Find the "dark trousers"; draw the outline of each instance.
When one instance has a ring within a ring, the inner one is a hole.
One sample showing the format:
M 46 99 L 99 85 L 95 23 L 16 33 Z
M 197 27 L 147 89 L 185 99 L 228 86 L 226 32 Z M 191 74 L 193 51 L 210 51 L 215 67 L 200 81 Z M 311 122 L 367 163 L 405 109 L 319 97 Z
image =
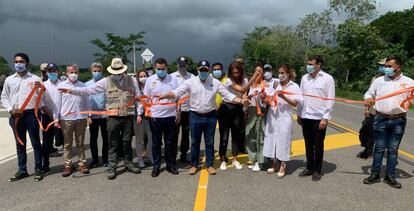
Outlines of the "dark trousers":
M 176 125 L 174 133 L 174 142 L 177 143 L 178 143 L 178 138 L 180 130 L 181 127 L 181 141 L 180 146 L 181 158 L 185 158 L 187 153 L 189 149 L 190 142 L 189 141 L 189 113 L 191 112 L 186 112 L 182 111 L 181 114 L 181 119 L 180 123 Z M 176 157 L 177 154 L 176 151 L 174 156 Z
M 406 117 L 402 117 L 395 119 L 390 119 L 376 115 L 374 119 L 374 136 L 375 144 L 373 157 L 372 170 L 373 173 L 380 173 L 383 159 L 385 151 L 387 151 L 387 161 L 386 165 L 387 169 L 386 171 L 387 175 L 391 176 L 395 176 L 396 167 L 398 162 L 398 149 L 405 131 L 406 124 L 407 122 Z
M 371 114 L 367 117 L 365 117 L 362 123 L 362 126 L 359 132 L 359 138 L 361 142 L 361 146 L 365 148 L 365 152 L 372 155 L 373 151 L 374 142 L 373 133 L 374 115 Z
M 107 118 L 107 128 L 109 144 L 109 154 L 108 152 L 109 161 L 108 170 L 115 170 L 117 166 L 118 162 L 118 147 L 122 147 L 124 156 L 125 165 L 129 165 L 132 164 L 132 146 L 131 146 L 133 130 L 133 116 L 112 116 Z
M 46 131 L 42 131 L 43 142 L 42 145 L 43 165 L 43 167 L 49 167 L 50 164 L 49 159 L 49 155 L 51 151 L 53 148 L 53 143 L 56 138 L 56 144 L 61 143 L 60 145 L 64 144 L 63 143 L 63 133 L 61 129 L 62 128 L 57 128 L 53 126 L 52 126 Z M 45 129 L 49 123 L 53 121 L 52 120 L 50 116 L 43 114 L 42 113 L 41 118 L 42 124 Z
M 191 165 L 197 168 L 199 164 L 200 152 L 200 146 L 202 134 L 204 134 L 205 147 L 206 165 L 207 168 L 213 166 L 214 158 L 214 140 L 215 130 L 217 122 L 217 112 L 213 111 L 207 115 L 200 115 L 191 111 L 189 120 L 190 124 L 191 132 L 191 141 L 192 139 L 191 148 Z
M 242 105 L 239 105 L 224 103 L 223 102 L 219 109 L 219 115 L 218 119 L 219 123 L 220 141 L 219 152 L 220 157 L 226 156 L 227 149 L 229 136 L 231 130 L 232 148 L 232 155 L 236 156 L 240 153 L 244 153 L 245 151 L 244 137 L 245 135 L 243 107 Z
M 104 163 L 108 163 L 108 141 L 107 122 L 107 118 L 98 118 L 96 119 L 92 119 L 92 123 L 89 125 L 90 135 L 90 148 L 92 156 L 92 158 L 94 162 L 99 162 L 98 147 L 97 141 L 98 139 L 99 127 L 101 131 L 102 143 L 102 162 Z
M 319 173 L 321 173 L 323 161 L 324 147 L 324 141 L 326 133 L 326 127 L 324 130 L 320 130 L 319 127 L 320 120 L 305 119 L 301 118 L 303 134 L 305 141 L 306 152 L 307 162 L 307 169 Z
M 42 169 L 42 154 L 41 147 L 39 130 L 39 126 L 35 116 L 34 109 L 23 111 L 23 115 L 20 119 L 17 125 L 17 133 L 24 145 L 22 145 L 17 141 L 17 137 L 15 135 L 19 171 L 23 173 L 23 172 L 27 172 L 27 168 L 26 163 L 27 163 L 26 144 L 27 143 L 26 136 L 26 132 L 28 132 L 34 153 L 35 165 L 35 169 Z M 14 136 L 15 134 L 16 127 L 15 124 L 15 118 L 10 116 L 9 120 L 9 124 L 13 131 Z
M 176 163 L 176 158 L 174 153 L 176 152 L 177 148 L 177 142 L 174 141 L 175 117 L 168 117 L 164 118 L 150 118 L 150 126 L 152 135 L 152 139 L 153 143 L 152 144 L 153 164 L 153 168 L 160 168 L 161 164 L 161 150 L 162 140 L 164 137 L 165 149 L 165 159 L 167 167 L 175 167 Z

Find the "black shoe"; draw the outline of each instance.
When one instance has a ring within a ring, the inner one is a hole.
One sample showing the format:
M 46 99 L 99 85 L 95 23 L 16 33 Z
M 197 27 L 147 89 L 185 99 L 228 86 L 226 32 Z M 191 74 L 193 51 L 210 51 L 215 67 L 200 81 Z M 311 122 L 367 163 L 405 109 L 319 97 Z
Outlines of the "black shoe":
M 369 153 L 365 150 L 362 151 L 357 154 L 357 158 L 366 159 L 370 158 L 371 156 L 372 158 L 372 153 Z
M 363 183 L 366 184 L 372 184 L 377 183 L 381 181 L 380 178 L 380 177 L 379 173 L 371 173 L 371 175 L 367 178 L 363 180 Z
M 34 177 L 34 181 L 37 182 L 41 181 L 43 178 L 43 174 L 41 170 L 40 169 L 36 169 L 35 172 Z
M 179 171 L 174 167 L 167 167 L 166 170 L 172 174 L 174 175 L 178 175 L 179 173 Z
M 402 188 L 401 182 L 400 184 L 394 177 L 386 175 L 384 178 L 383 182 L 391 186 L 391 187 L 399 189 Z
M 299 177 L 311 176 L 313 173 L 313 171 L 306 169 L 302 171 L 299 175 Z
M 134 166 L 132 165 L 134 164 L 128 164 L 126 165 L 125 166 L 125 170 L 134 174 L 140 174 L 141 172 L 140 168 L 138 168 Z
M 188 164 L 189 163 L 191 162 L 185 157 L 180 157 L 180 162 Z
M 159 176 L 160 172 L 160 169 L 158 168 L 154 168 L 152 171 L 151 176 L 154 177 L 155 177 Z
M 99 161 L 97 161 L 93 160 L 89 165 L 90 168 L 95 168 L 99 167 Z
M 116 171 L 114 170 L 108 170 L 107 179 L 112 180 L 116 178 Z
M 9 182 L 14 182 L 27 177 L 30 175 L 26 172 L 22 173 L 23 172 L 18 171 L 13 177 L 9 178 Z
M 317 182 L 320 181 L 320 180 L 322 176 L 320 173 L 314 172 L 313 172 L 312 176 L 312 180 L 313 182 Z

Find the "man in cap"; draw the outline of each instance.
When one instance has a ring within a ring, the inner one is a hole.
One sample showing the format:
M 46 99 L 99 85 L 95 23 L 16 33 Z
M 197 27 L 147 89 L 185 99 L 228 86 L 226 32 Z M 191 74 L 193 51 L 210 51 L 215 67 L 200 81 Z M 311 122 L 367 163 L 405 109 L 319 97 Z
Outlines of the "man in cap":
M 123 147 L 125 170 L 135 174 L 141 173 L 141 170 L 133 165 L 132 148 L 131 144 L 132 140 L 133 126 L 134 117 L 135 113 L 135 109 L 142 109 L 141 107 L 135 106 L 134 100 L 135 96 L 140 96 L 136 81 L 126 74 L 127 66 L 124 65 L 121 58 L 113 58 L 111 64 L 106 70 L 112 75 L 98 81 L 92 86 L 84 88 L 66 89 L 61 91 L 70 93 L 76 95 L 92 95 L 100 93 L 106 93 L 106 111 L 114 111 L 108 113 L 107 122 L 107 129 L 109 142 L 108 163 L 109 161 L 107 178 L 112 180 L 116 178 L 116 170 L 118 163 L 118 147 Z
M 179 109 L 177 115 L 180 115 L 180 122 L 176 125 L 174 133 L 174 142 L 178 144 L 178 138 L 181 126 L 181 134 L 180 153 L 181 151 L 180 157 L 180 161 L 184 163 L 190 163 L 187 159 L 187 153 L 189 149 L 190 142 L 189 141 L 189 101 L 184 102 L 181 106 L 177 108 Z M 194 77 L 195 76 L 187 71 L 188 67 L 188 60 L 185 56 L 180 56 L 177 60 L 177 66 L 178 70 L 170 75 L 176 79 L 179 85 L 183 84 L 186 81 Z M 175 154 L 176 157 L 176 151 Z
M 192 141 L 191 146 L 191 168 L 188 174 L 193 175 L 197 173 L 199 167 L 200 149 L 201 137 L 204 133 L 204 137 L 206 149 L 205 153 L 206 157 L 206 164 L 207 170 L 211 175 L 215 175 L 216 171 L 213 166 L 214 156 L 214 137 L 217 120 L 217 106 L 215 100 L 216 93 L 219 93 L 223 98 L 236 103 L 248 105 L 249 101 L 248 99 L 242 99 L 229 92 L 219 81 L 210 75 L 210 65 L 208 61 L 203 60 L 198 63 L 198 76 L 186 81 L 179 87 L 173 91 L 167 93 L 160 96 L 160 99 L 168 98 L 173 99 L 185 96 L 188 92 L 190 95 L 190 115 L 189 119 L 191 132 L 191 137 Z
M 58 86 L 62 81 L 58 77 L 59 72 L 57 64 L 51 63 L 47 64 L 46 71 L 47 76 L 48 80 L 44 82 L 45 91 L 44 94 L 44 103 L 47 109 L 46 112 L 42 112 L 42 124 L 45 129 L 53 120 L 53 113 L 57 108 L 56 102 L 60 100 L 61 95 L 58 90 Z M 42 131 L 43 139 L 42 147 L 43 159 L 43 172 L 49 172 L 49 157 L 56 157 L 61 156 L 53 146 L 54 139 L 57 146 L 63 145 L 63 134 L 61 128 L 55 127 L 53 125 L 46 131 Z
M 274 83 L 277 81 L 273 78 L 273 70 L 272 65 L 268 64 L 265 64 L 264 67 L 264 71 L 263 78 L 265 79 L 266 83 L 269 87 L 274 87 Z
M 46 71 L 48 64 L 49 63 L 42 63 L 40 66 L 40 68 L 42 80 L 44 82 L 48 80 L 47 72 Z

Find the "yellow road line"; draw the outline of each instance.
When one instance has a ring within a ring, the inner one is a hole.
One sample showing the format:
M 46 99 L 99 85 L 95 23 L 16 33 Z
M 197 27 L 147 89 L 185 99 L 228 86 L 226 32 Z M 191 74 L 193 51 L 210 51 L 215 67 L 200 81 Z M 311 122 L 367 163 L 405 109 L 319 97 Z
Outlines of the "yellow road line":
M 194 208 L 194 211 L 204 211 L 206 206 L 207 193 L 208 183 L 208 176 L 209 176 L 207 171 L 204 167 L 200 172 L 199 182 L 197 192 Z

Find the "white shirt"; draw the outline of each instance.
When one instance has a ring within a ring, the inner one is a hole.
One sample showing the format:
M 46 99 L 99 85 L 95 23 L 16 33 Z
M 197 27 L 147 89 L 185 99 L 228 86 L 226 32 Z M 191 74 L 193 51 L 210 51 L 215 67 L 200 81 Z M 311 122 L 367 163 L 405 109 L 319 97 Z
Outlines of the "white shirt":
M 225 86 L 226 86 L 229 92 L 241 98 L 243 94 L 244 93 L 238 92 L 240 91 L 235 90 L 231 87 L 233 84 L 232 80 L 229 78 L 228 77 L 226 83 L 225 81 Z M 243 81 L 243 83 L 239 86 L 243 86 L 247 84 L 248 82 L 248 81 L 245 77 Z M 224 102 L 231 103 L 233 102 L 229 101 L 228 101 L 224 99 Z
M 77 87 L 71 90 L 71 94 L 78 95 L 94 95 L 102 93 L 106 93 L 106 91 L 108 88 L 108 80 L 112 80 L 108 77 L 107 77 L 98 81 L 94 84 L 90 86 L 86 87 Z M 135 96 L 141 96 L 139 90 L 137 81 L 132 78 L 132 79 L 134 86 Z M 141 114 L 143 109 L 141 104 L 140 106 L 137 101 L 135 101 L 135 105 L 137 110 L 138 115 L 140 115 Z M 120 85 L 124 85 L 123 84 L 125 80 L 125 77 L 129 77 L 131 76 L 124 75 L 120 81 Z
M 172 91 L 178 87 L 178 84 L 175 78 L 168 74 L 162 81 L 157 75 L 150 76 L 146 81 L 144 89 L 144 95 L 145 95 L 151 98 L 155 96 L 158 96 L 166 94 Z M 152 118 L 159 118 L 172 117 L 176 116 L 177 111 L 176 104 L 175 105 L 176 99 L 163 99 L 158 103 L 171 103 L 174 105 L 155 105 L 151 106 L 150 110 Z
M 57 109 L 56 104 L 57 101 L 61 98 L 61 94 L 58 90 L 58 86 L 62 81 L 58 79 L 56 82 L 57 83 L 53 83 L 50 79 L 46 81 L 45 80 L 44 85 L 46 89 L 44 93 L 44 103 L 47 108 L 52 112 L 56 110 Z
M 382 76 L 374 80 L 370 87 L 364 96 L 364 99 L 374 98 L 378 98 L 399 90 L 410 87 L 414 86 L 414 81 L 410 78 L 405 76 L 401 73 L 402 74 L 393 80 L 392 80 L 387 76 Z M 400 106 L 403 100 L 407 98 L 410 94 L 410 91 L 402 94 L 389 98 L 375 102 L 374 108 L 379 112 L 386 114 L 398 114 L 408 112 Z
M 42 82 L 41 78 L 29 72 L 28 72 L 22 77 L 16 73 L 6 78 L 2 92 L 1 97 L 1 102 L 3 106 L 9 112 L 14 109 L 19 109 L 22 105 L 32 90 L 33 85 L 35 81 Z M 37 90 L 29 102 L 25 109 L 34 109 L 39 90 Z M 41 107 L 43 106 L 43 101 L 42 99 Z
M 178 85 L 180 85 L 184 84 L 184 82 L 190 79 L 195 77 L 194 75 L 188 72 L 187 71 L 183 77 L 178 71 L 175 72 L 170 75 L 175 78 L 176 78 Z M 189 111 L 189 101 L 185 101 L 181 106 L 181 111 Z
M 266 107 L 266 104 L 263 103 L 259 95 L 262 90 L 262 89 L 259 84 L 259 86 L 254 88 L 252 87 L 250 87 L 248 95 L 255 95 L 257 92 L 257 95 L 250 98 L 250 105 L 248 106 L 256 106 L 256 102 L 259 101 L 259 104 L 264 107 Z M 269 93 L 274 90 L 274 85 L 276 82 L 279 83 L 279 80 L 277 79 L 273 79 L 273 78 L 270 80 L 264 80 L 266 85 L 265 89 L 264 87 L 264 92 L 267 93 Z
M 301 84 L 300 87 L 303 93 L 303 94 L 307 94 L 314 95 L 327 98 L 335 98 L 335 85 L 333 77 L 327 73 L 320 70 L 314 79 L 310 74 L 304 75 L 301 80 Z M 333 110 L 334 100 L 323 100 L 315 98 L 303 96 L 303 102 L 299 104 L 298 109 L 298 114 L 301 118 L 317 120 L 326 119 L 328 120 L 331 119 L 331 111 Z
M 200 80 L 198 76 L 194 77 L 187 81 L 175 90 L 172 92 L 178 97 L 182 97 L 186 95 L 186 92 L 190 94 L 189 104 L 190 106 L 190 110 L 199 113 L 208 113 L 212 111 L 217 109 L 215 98 L 217 93 L 221 95 L 223 99 L 227 101 L 232 102 L 236 96 L 228 91 L 226 87 L 222 85 L 220 81 L 210 76 L 204 82 Z
M 67 120 L 75 120 L 86 119 L 88 116 L 88 114 L 79 114 L 79 112 L 84 111 L 90 111 L 90 100 L 89 96 L 77 96 L 72 94 L 66 93 L 61 93 L 61 97 L 57 99 L 56 106 L 58 108 L 53 111 L 54 119 Z M 61 82 L 58 86 L 58 88 L 63 88 L 72 90 L 76 87 L 87 87 L 83 82 L 77 81 L 74 84 L 68 80 Z M 76 112 L 73 114 L 66 115 L 71 112 Z

